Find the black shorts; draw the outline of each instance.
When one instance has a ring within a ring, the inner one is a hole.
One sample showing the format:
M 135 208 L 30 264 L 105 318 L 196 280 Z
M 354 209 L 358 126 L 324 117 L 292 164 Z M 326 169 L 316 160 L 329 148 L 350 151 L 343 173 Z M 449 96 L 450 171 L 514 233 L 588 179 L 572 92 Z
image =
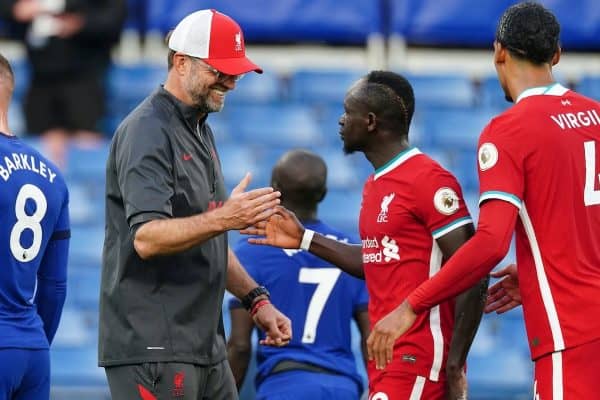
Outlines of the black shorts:
M 78 77 L 71 80 L 46 83 L 38 83 L 32 82 L 24 102 L 24 110 L 28 134 L 39 135 L 51 129 L 61 128 L 74 131 L 79 130 L 100 131 L 99 125 L 105 109 L 105 91 L 102 77 L 93 74 L 89 76 Z
M 184 400 L 238 400 L 238 394 L 234 379 L 228 363 L 225 359 L 221 363 L 211 366 L 200 366 L 182 363 L 149 363 L 111 367 L 105 368 L 111 394 L 112 400 L 130 400 L 134 399 L 155 400 L 171 399 Z

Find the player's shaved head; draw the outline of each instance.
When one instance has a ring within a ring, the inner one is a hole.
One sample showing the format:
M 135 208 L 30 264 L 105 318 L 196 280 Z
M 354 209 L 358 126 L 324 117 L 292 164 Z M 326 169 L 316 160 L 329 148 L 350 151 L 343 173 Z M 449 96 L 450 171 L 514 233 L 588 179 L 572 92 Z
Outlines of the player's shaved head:
M 277 190 L 281 191 L 282 203 L 296 213 L 298 208 L 310 209 L 315 208 L 318 203 L 324 198 L 326 191 L 327 168 L 325 163 L 321 157 L 314 153 L 307 150 L 299 149 L 295 149 L 287 152 L 278 160 L 272 171 L 271 185 Z
M 10 64 L 6 58 L 0 53 L 0 94 L 1 100 L 6 108 L 10 100 L 14 87 L 14 75 Z

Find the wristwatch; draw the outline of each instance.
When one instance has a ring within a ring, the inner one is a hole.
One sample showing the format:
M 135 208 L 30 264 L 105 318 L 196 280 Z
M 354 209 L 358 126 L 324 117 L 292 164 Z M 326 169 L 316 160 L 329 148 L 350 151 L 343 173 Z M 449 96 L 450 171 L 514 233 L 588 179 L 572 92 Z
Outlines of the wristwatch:
M 241 299 L 242 304 L 248 311 L 251 308 L 254 301 L 258 296 L 265 295 L 269 298 L 270 298 L 270 294 L 268 290 L 263 286 L 258 286 L 252 290 L 246 295 Z

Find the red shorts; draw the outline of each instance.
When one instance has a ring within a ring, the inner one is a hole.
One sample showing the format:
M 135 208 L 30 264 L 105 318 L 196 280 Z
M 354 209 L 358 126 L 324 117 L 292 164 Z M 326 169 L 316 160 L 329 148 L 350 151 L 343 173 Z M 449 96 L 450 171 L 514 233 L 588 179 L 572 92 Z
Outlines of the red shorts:
M 446 381 L 442 380 L 435 382 L 424 377 L 408 374 L 386 374 L 374 382 L 369 382 L 369 395 L 368 400 L 446 400 Z
M 552 353 L 535 360 L 535 379 L 534 386 L 535 400 L 565 400 L 600 399 L 600 386 L 598 381 L 600 368 L 600 339 L 585 344 L 559 352 Z

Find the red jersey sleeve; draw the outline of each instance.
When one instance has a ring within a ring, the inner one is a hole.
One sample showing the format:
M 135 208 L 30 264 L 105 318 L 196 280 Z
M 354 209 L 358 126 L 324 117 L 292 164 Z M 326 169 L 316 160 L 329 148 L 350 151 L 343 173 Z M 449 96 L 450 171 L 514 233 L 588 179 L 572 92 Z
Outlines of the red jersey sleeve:
M 524 158 L 519 148 L 519 143 L 515 136 L 509 133 L 515 126 L 505 121 L 501 117 L 497 117 L 485 128 L 480 137 L 478 148 L 478 168 L 480 187 L 480 204 L 489 199 L 500 199 L 508 202 L 520 209 L 524 192 Z
M 438 165 L 436 167 L 420 174 L 416 181 L 414 190 L 416 210 L 415 212 L 436 239 L 458 227 L 473 222 L 465 203 L 460 185 L 453 175 Z

